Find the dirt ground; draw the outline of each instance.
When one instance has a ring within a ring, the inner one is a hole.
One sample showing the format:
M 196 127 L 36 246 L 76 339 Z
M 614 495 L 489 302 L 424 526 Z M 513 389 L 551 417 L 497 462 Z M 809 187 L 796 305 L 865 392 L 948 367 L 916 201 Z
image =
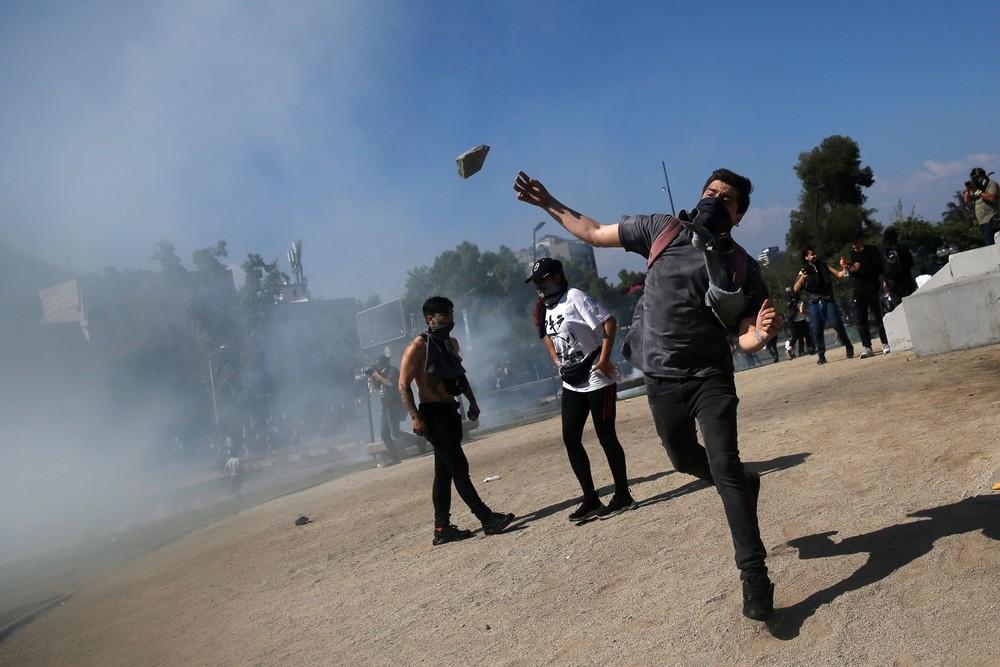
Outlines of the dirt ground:
M 920 359 L 910 352 L 846 361 L 842 349 L 831 351 L 826 367 L 807 357 L 739 373 L 741 450 L 750 467 L 763 474 L 759 514 L 779 610 L 770 625 L 744 619 L 731 542 L 716 491 L 672 470 L 656 438 L 644 396 L 619 402 L 618 425 L 639 510 L 579 526 L 565 520 L 580 494 L 561 445 L 558 417 L 474 439 L 466 446 L 475 482 L 488 505 L 519 516 L 508 533 L 431 547 L 431 456 L 419 457 L 390 468 L 365 470 L 250 509 L 82 581 L 75 596 L 0 641 L 0 663 L 35 665 L 666 665 L 985 665 L 1000 661 L 1000 494 L 990 489 L 1000 479 L 999 346 Z M 612 479 L 590 427 L 585 439 L 597 483 L 608 496 Z M 455 495 L 453 522 L 473 529 L 475 521 Z M 313 519 L 303 527 L 294 524 L 299 514 Z

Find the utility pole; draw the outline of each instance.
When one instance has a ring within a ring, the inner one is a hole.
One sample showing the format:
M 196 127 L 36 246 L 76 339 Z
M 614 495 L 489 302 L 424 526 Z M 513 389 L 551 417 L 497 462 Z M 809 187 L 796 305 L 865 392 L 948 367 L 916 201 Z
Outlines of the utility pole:
M 532 245 L 533 261 L 532 259 L 533 265 L 537 260 L 537 245 L 536 236 L 538 231 L 546 224 L 544 220 L 535 225 L 533 232 L 533 240 Z
M 672 195 L 669 184 L 669 180 L 667 176 L 667 171 L 665 167 L 665 161 L 661 161 L 661 167 L 662 165 L 665 181 L 665 187 L 662 189 L 667 193 L 670 202 L 672 215 L 676 215 L 673 202 Z

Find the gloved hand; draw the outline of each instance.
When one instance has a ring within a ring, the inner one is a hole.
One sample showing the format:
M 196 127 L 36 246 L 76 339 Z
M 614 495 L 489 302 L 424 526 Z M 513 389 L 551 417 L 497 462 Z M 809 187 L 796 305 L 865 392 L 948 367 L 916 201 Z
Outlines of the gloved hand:
M 726 207 L 722 200 L 716 197 L 708 197 L 699 201 L 696 210 L 696 219 L 700 223 L 713 234 L 717 236 L 721 234 L 728 234 L 733 226 L 733 221 L 729 211 Z

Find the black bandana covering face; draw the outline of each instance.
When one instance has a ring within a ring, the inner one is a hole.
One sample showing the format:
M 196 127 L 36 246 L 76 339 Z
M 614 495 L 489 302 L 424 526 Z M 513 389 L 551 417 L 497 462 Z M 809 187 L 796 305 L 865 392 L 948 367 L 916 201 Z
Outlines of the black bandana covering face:
M 544 303 L 547 308 L 551 308 L 556 305 L 568 289 L 568 282 L 564 276 L 560 283 L 547 285 L 538 287 L 538 296 Z
M 436 340 L 444 342 L 448 340 L 452 331 L 454 330 L 455 324 L 453 323 L 438 325 L 430 325 L 427 329 L 428 334 Z

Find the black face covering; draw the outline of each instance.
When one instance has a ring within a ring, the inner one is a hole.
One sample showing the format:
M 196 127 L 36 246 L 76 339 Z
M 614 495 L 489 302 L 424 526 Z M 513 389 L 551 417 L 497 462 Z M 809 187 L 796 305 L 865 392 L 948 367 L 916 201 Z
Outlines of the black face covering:
M 538 287 L 538 296 L 543 302 L 547 308 L 551 308 L 556 305 L 568 289 L 568 282 L 564 276 L 559 283 L 547 285 L 544 287 Z
M 443 379 L 446 390 L 453 395 L 461 394 L 468 385 L 465 375 L 465 370 L 461 363 L 462 359 L 452 346 L 449 335 L 454 328 L 454 323 L 440 325 L 428 326 L 426 331 L 427 341 L 425 369 L 428 373 Z
M 723 201 L 719 198 L 715 197 L 706 197 L 698 202 L 696 209 L 698 211 L 697 219 L 704 227 L 717 236 L 725 234 L 728 235 L 733 227 L 733 220 Z
M 448 339 L 456 324 L 452 323 L 439 325 L 428 326 L 427 331 L 433 338 L 440 341 L 444 341 Z

